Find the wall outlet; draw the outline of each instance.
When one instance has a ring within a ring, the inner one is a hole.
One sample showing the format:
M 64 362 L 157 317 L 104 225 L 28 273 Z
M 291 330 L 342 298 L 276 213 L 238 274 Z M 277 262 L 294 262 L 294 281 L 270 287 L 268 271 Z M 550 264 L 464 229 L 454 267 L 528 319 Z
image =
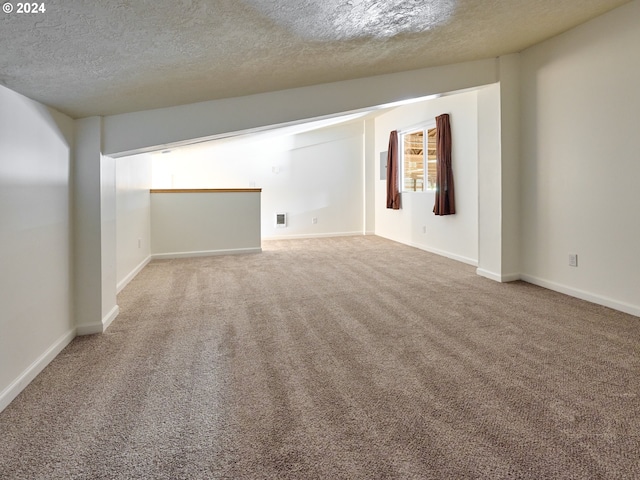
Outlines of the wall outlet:
M 569 266 L 573 267 L 577 267 L 578 265 L 578 255 L 573 253 L 570 253 L 569 256 Z
M 138 248 L 140 249 L 142 245 L 142 239 L 139 238 L 138 241 Z
M 318 217 L 313 217 L 312 220 L 312 224 L 317 224 L 318 219 L 316 218 Z
M 425 234 L 426 232 L 426 226 L 423 226 L 422 229 L 422 233 Z

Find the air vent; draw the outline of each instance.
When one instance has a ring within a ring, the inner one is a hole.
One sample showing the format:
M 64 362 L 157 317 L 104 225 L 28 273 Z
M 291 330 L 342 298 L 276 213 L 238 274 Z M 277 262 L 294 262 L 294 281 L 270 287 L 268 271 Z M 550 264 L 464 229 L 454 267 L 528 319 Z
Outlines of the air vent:
M 286 227 L 287 223 L 287 217 L 286 213 L 276 213 L 276 227 L 281 228 L 282 228 Z

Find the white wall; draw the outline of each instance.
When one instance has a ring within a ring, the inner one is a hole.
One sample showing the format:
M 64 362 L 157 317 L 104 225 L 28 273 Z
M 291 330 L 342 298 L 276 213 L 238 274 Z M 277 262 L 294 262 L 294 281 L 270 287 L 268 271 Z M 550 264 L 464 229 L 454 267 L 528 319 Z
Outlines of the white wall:
M 151 155 L 147 154 L 120 158 L 115 161 L 116 179 L 116 266 L 117 291 L 120 291 L 149 261 L 151 252 L 150 247 L 150 193 L 152 173 L 152 164 Z
M 640 1 L 636 0 L 553 39 L 522 52 L 522 272 L 527 280 L 640 315 L 640 158 L 640 54 Z M 579 254 L 577 268 L 568 267 L 569 252 Z
M 501 208 L 500 212 L 502 237 L 501 261 L 502 265 L 500 274 L 502 281 L 511 281 L 519 279 L 520 267 L 520 192 L 521 188 L 520 181 L 520 60 L 519 53 L 500 57 L 498 61 L 500 72 L 500 134 L 501 148 L 500 152 L 501 160 Z M 480 194 L 481 203 L 485 194 L 481 189 Z
M 500 101 L 500 84 L 494 84 L 480 89 L 477 93 L 478 103 L 478 173 L 479 191 L 478 246 L 478 268 L 477 273 L 500 282 L 502 280 L 502 217 L 501 213 L 503 205 L 502 188 L 501 122 Z
M 8 404 L 75 335 L 72 300 L 73 281 L 72 274 L 71 196 L 70 179 L 74 124 L 71 119 L 36 102 L 0 86 L 0 352 L 0 411 Z
M 116 303 L 116 278 L 115 197 L 115 162 L 113 158 L 102 156 L 102 117 L 90 117 L 75 121 L 74 170 L 74 263 L 76 332 L 80 335 L 102 333 L 118 314 L 118 307 Z
M 262 213 L 261 222 L 262 238 L 273 238 L 354 234 L 362 234 L 364 230 L 364 176 L 363 143 L 364 121 L 349 123 L 293 135 L 269 135 L 265 134 L 213 142 L 176 150 L 169 154 L 155 154 L 153 162 L 153 188 L 262 188 Z M 287 213 L 287 228 L 275 228 L 275 213 Z M 318 223 L 311 223 L 314 217 Z
M 437 216 L 432 213 L 436 195 L 433 191 L 402 193 L 402 210 L 391 210 L 386 208 L 386 181 L 380 179 L 378 162 L 376 173 L 376 187 L 375 216 L 376 234 L 388 238 L 475 265 L 478 259 L 478 142 L 477 93 L 472 91 L 403 106 L 376 118 L 376 156 L 388 149 L 389 133 L 393 130 L 400 130 L 434 120 L 436 116 L 446 113 L 450 114 L 452 137 L 452 163 L 456 200 L 456 215 Z
M 379 176 L 379 170 L 377 170 L 379 163 L 379 153 L 376 152 L 375 131 L 375 118 L 365 120 L 364 131 L 364 176 L 363 180 L 364 184 L 365 233 L 370 235 L 375 233 L 375 208 L 376 172 Z
M 116 244 L 116 170 L 115 159 L 107 156 L 100 156 L 100 176 L 101 244 L 110 247 L 102 249 L 101 262 L 102 281 L 101 310 L 103 329 L 107 327 L 117 315 L 119 310 L 116 298 L 117 277 L 116 272 L 116 253 L 117 249 Z
M 260 221 L 260 191 L 218 192 L 183 192 L 159 193 L 155 192 L 151 194 L 151 250 L 154 258 L 171 258 L 187 256 L 244 253 L 257 253 L 261 251 Z
M 498 61 L 500 83 L 478 89 L 478 187 L 479 199 L 478 266 L 477 273 L 500 282 L 516 280 L 520 278 L 520 186 L 520 67 L 518 54 L 501 56 Z

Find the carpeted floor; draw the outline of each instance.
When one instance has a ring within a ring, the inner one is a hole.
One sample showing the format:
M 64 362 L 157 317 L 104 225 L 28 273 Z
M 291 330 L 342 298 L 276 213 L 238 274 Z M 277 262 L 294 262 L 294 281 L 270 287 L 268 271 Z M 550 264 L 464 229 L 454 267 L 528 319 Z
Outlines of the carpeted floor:
M 0 416 L 0 479 L 218 479 L 468 479 L 628 479 L 640 477 L 640 319 L 521 282 L 499 284 L 477 276 L 471 267 L 373 236 L 265 242 L 263 254 L 154 261 L 117 297 L 122 312 L 105 334 L 75 339 Z

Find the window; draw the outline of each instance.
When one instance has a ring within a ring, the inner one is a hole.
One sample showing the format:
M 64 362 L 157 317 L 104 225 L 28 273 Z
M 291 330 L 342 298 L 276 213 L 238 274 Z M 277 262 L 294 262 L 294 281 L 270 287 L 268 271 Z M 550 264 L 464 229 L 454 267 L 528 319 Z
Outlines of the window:
M 410 130 L 401 134 L 402 156 L 402 163 L 403 192 L 411 192 L 429 190 L 435 190 L 436 186 L 436 126 L 422 127 L 424 128 Z

